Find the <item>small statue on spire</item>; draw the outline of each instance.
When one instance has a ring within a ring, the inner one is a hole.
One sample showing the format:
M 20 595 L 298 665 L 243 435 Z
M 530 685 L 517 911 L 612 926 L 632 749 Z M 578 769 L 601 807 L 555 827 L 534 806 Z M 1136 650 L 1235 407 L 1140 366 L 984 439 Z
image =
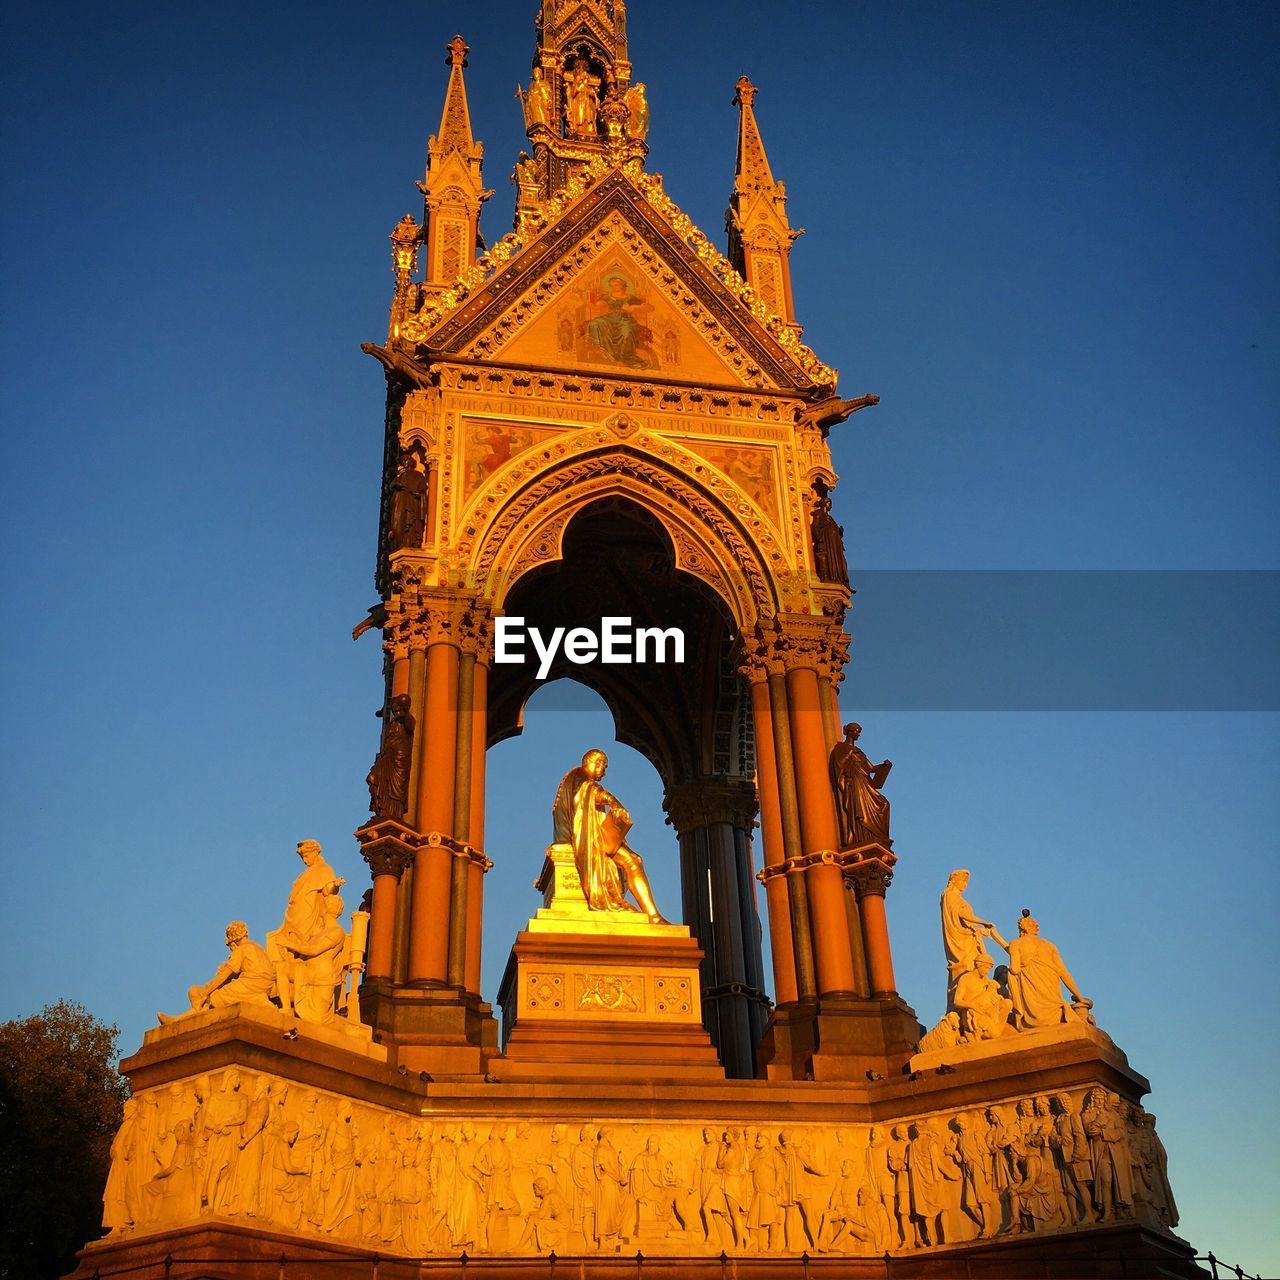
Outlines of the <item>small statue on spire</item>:
M 634 83 L 624 94 L 623 100 L 628 110 L 628 119 L 626 129 L 627 137 L 633 140 L 642 141 L 646 139 L 649 126 L 649 107 L 646 95 L 646 86 L 642 83 Z
M 593 74 L 585 57 L 579 56 L 575 59 L 572 69 L 564 73 L 566 113 L 570 131 L 578 137 L 590 137 L 596 135 L 600 101 L 601 78 Z
M 540 66 L 535 66 L 532 72 L 531 81 L 527 91 L 521 87 L 517 87 L 517 96 L 523 107 L 525 125 L 527 132 L 539 126 L 550 127 L 553 106 L 551 88 Z

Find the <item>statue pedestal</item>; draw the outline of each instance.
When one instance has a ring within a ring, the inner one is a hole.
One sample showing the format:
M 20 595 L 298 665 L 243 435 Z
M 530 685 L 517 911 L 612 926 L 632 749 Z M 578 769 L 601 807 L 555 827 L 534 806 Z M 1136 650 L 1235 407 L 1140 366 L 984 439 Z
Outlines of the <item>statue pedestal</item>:
M 498 993 L 503 1013 L 503 1056 L 490 1062 L 490 1071 L 503 1080 L 590 1078 L 623 1074 L 632 1079 L 724 1079 L 724 1073 L 702 1021 L 700 975 L 703 953 L 685 925 L 650 923 L 640 912 L 594 912 L 585 901 L 570 849 L 552 845 L 537 884 L 544 894 L 544 904 L 517 938 Z

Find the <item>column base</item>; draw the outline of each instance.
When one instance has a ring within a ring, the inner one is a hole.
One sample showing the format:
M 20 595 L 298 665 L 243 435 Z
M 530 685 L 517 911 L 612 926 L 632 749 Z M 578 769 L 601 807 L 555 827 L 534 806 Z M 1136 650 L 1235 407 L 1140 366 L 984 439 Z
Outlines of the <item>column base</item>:
M 852 995 L 832 994 L 815 1001 L 777 1007 L 771 1017 L 757 1055 L 758 1076 L 770 1080 L 865 1081 L 901 1075 L 923 1031 L 912 1009 L 897 995 L 865 999 Z
M 379 1042 L 387 1048 L 389 1066 L 415 1072 L 425 1072 L 435 1078 L 484 1076 L 490 1060 L 498 1053 L 498 1025 L 491 1006 L 475 995 L 443 984 L 421 985 L 395 984 L 385 980 L 367 979 L 361 989 L 361 1012 L 368 1024 L 374 1028 Z

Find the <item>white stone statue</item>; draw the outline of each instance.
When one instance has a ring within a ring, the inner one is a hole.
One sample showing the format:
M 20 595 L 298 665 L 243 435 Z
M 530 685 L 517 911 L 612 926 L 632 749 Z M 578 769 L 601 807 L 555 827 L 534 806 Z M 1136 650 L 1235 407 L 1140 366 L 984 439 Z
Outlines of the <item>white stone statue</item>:
M 181 1015 L 157 1014 L 158 1020 L 162 1025 L 168 1025 L 206 1009 L 215 1009 L 241 1003 L 264 1005 L 270 1003 L 276 987 L 276 969 L 265 950 L 250 938 L 247 924 L 242 921 L 233 921 L 226 926 L 225 940 L 230 954 L 208 983 L 188 988 L 190 1009 Z
M 1014 1024 L 1019 1031 L 1035 1030 L 1079 1019 L 1093 1025 L 1092 1002 L 1081 995 L 1053 943 L 1040 937 L 1037 922 L 1025 910 L 1018 926 L 1019 936 L 1007 944 L 1010 960 L 1008 968 L 1008 987 L 1013 1006 Z M 1061 986 L 1066 987 L 1071 996 L 1070 1006 L 1062 997 Z
M 342 908 L 338 893 L 345 881 L 336 875 L 323 856 L 320 844 L 308 838 L 296 846 L 305 868 L 294 881 L 280 928 L 267 935 L 267 953 L 275 967 L 277 994 L 284 1011 L 315 1021 L 325 1019 L 309 1017 L 298 1009 L 299 996 L 295 983 L 304 991 L 316 986 L 321 975 L 318 966 L 308 970 L 306 964 L 328 953 L 333 948 L 334 926 Z M 314 1014 L 314 1006 L 304 997 L 302 1007 Z
M 956 986 L 962 976 L 973 972 L 979 965 L 980 959 L 985 956 L 989 967 L 993 962 L 985 949 L 984 936 L 997 937 L 993 923 L 979 918 L 963 896 L 971 875 L 968 870 L 960 869 L 952 872 L 940 902 L 944 949 L 948 970 L 948 1010 L 955 1009 L 954 996 Z

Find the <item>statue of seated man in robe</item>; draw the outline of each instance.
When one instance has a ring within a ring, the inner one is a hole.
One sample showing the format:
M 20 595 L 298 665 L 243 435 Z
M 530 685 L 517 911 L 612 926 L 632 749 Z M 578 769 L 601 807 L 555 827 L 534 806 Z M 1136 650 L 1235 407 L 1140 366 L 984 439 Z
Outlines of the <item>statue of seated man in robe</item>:
M 553 807 L 554 843 L 572 849 L 584 894 L 591 909 L 603 911 L 641 911 L 651 923 L 665 923 L 656 906 L 641 857 L 626 844 L 626 837 L 632 824 L 628 810 L 600 784 L 609 763 L 604 752 L 594 748 L 585 754 L 581 766 L 570 771 L 560 784 Z M 626 898 L 628 890 L 640 906 L 633 906 Z
M 160 1025 L 168 1025 L 205 1009 L 215 1009 L 241 1003 L 264 1005 L 270 1004 L 276 984 L 275 968 L 264 949 L 250 939 L 247 923 L 234 920 L 227 925 L 224 937 L 230 954 L 208 983 L 189 987 L 190 1009 L 179 1015 L 157 1014 Z

